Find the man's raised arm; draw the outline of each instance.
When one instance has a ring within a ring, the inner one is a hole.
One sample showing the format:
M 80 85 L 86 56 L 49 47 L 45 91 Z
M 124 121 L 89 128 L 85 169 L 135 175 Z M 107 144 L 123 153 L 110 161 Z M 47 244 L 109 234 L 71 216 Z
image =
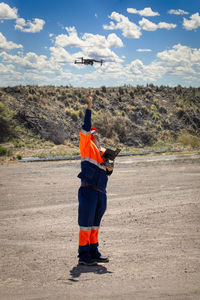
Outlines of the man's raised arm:
M 91 116 L 92 102 L 93 100 L 91 94 L 86 94 L 85 97 L 88 105 L 86 111 L 85 110 L 84 122 L 82 126 L 82 129 L 87 132 L 89 132 L 91 128 Z

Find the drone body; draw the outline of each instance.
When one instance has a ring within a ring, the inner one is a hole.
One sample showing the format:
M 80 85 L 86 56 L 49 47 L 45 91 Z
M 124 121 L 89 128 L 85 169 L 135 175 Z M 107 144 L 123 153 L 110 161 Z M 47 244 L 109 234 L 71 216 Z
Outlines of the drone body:
M 78 64 L 91 65 L 91 67 L 94 63 L 95 62 L 100 63 L 102 67 L 103 61 L 104 60 L 98 60 L 86 58 L 86 59 L 82 57 L 82 58 L 79 59 L 81 60 L 75 60 L 75 62 L 73 63 Z

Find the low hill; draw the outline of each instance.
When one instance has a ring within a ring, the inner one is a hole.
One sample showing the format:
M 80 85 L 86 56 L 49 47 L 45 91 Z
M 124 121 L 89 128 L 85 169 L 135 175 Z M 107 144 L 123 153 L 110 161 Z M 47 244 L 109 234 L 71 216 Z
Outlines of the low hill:
M 174 87 L 147 85 L 146 87 L 142 86 L 132 87 L 128 86 L 118 87 L 111 87 L 91 88 L 90 90 L 94 96 L 94 102 L 92 120 L 94 126 L 98 128 L 103 138 L 102 139 L 105 145 L 119 145 L 127 147 L 139 147 L 150 146 L 159 141 L 180 141 L 183 134 L 195 137 L 198 145 L 200 132 L 200 88 L 185 88 L 180 86 Z M 65 86 L 58 87 L 50 86 L 18 86 L 12 87 L 0 88 L 0 144 L 12 143 L 16 146 L 26 146 L 31 140 L 38 144 L 41 141 L 49 141 L 57 145 L 69 143 L 75 147 L 78 147 L 79 141 L 79 134 L 86 106 L 84 96 L 88 89 Z

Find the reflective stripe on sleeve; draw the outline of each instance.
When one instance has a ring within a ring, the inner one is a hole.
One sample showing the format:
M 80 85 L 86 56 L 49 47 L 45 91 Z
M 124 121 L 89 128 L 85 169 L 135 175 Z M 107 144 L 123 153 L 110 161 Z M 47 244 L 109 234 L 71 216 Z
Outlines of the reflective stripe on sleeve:
M 86 131 L 83 129 L 81 129 L 81 133 L 82 133 L 87 136 L 91 134 L 91 131 Z
M 88 157 L 83 157 L 81 160 L 81 162 L 87 161 L 97 166 L 101 169 L 105 171 L 106 171 L 106 167 L 102 165 L 95 160 L 92 159 Z

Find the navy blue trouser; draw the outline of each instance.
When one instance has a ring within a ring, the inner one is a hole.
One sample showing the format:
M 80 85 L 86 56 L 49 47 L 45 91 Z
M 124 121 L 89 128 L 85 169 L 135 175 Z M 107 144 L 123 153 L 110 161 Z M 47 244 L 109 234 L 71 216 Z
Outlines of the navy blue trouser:
M 90 188 L 84 187 L 80 187 L 78 193 L 79 206 L 78 211 L 78 223 L 80 227 L 79 238 L 79 258 L 84 260 L 85 259 L 96 258 L 101 255 L 98 251 L 98 235 L 100 223 L 103 216 L 106 210 L 107 202 L 107 198 L 106 194 L 100 192 Z

